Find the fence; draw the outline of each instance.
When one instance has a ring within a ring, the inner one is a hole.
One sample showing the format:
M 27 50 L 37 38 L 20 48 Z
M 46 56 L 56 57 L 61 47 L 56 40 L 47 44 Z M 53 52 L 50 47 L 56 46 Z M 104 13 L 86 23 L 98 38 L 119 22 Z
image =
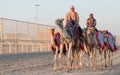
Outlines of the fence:
M 0 55 L 11 54 L 26 53 L 40 52 L 44 51 L 48 51 L 49 49 L 49 44 L 50 40 L 49 36 L 50 38 L 49 32 L 49 28 L 53 28 L 53 27 L 57 28 L 55 26 L 45 25 L 40 24 L 32 23 L 21 21 L 9 19 L 4 18 L 0 18 Z M 58 28 L 57 29 L 58 31 Z
M 9 19 L 4 18 L 0 18 L 0 55 L 13 54 L 28 53 L 41 52 L 45 51 L 49 51 L 50 36 L 49 32 L 49 28 L 53 28 L 53 27 L 57 29 L 58 32 L 59 29 L 57 27 L 48 25 L 37 24 L 28 22 L 21 21 Z M 116 36 L 116 43 L 119 44 L 120 44 L 120 37 Z

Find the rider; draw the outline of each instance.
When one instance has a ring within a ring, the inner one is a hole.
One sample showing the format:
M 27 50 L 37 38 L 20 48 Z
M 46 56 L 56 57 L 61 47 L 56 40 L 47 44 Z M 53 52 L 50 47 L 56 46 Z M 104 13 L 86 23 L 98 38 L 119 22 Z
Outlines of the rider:
M 82 32 L 83 32 L 80 26 L 79 25 L 79 16 L 77 12 L 76 13 L 75 9 L 73 5 L 70 6 L 70 11 L 66 14 L 65 21 L 66 25 L 65 28 L 67 26 L 70 21 L 73 25 L 76 25 L 77 29 L 79 32 L 80 36 L 82 36 Z
M 97 28 L 95 27 L 97 23 L 95 18 L 94 17 L 93 13 L 91 13 L 90 12 L 89 17 L 86 22 L 87 28 L 90 27 L 94 27 L 97 32 Z

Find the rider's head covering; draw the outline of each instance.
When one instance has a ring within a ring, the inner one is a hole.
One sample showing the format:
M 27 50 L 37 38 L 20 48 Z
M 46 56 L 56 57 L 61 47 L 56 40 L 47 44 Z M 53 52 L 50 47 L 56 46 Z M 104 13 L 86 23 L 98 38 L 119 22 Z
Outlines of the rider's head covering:
M 88 15 L 93 17 L 93 13 L 91 13 Z
M 74 9 L 74 6 L 72 5 L 71 4 L 70 9 Z
M 93 13 L 90 13 L 90 15 L 93 15 Z
M 92 17 L 93 19 L 93 13 L 91 13 L 90 12 L 89 17 Z

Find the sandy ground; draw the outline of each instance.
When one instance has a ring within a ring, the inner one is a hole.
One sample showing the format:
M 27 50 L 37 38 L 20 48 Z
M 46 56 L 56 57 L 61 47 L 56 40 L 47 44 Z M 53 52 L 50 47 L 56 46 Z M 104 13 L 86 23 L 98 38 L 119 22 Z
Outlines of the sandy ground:
M 53 56 L 51 52 L 36 53 L 26 54 L 12 55 L 0 56 L 0 75 L 120 75 L 120 51 L 119 49 L 115 55 L 114 53 L 113 61 L 113 65 L 107 68 L 103 68 L 102 72 L 101 70 L 100 72 L 98 64 L 97 66 L 97 70 L 95 71 L 93 71 L 90 67 L 88 68 L 84 66 L 83 66 L 78 70 L 73 70 L 70 72 L 65 71 L 67 70 L 60 70 L 62 71 L 58 70 L 57 72 L 53 72 Z

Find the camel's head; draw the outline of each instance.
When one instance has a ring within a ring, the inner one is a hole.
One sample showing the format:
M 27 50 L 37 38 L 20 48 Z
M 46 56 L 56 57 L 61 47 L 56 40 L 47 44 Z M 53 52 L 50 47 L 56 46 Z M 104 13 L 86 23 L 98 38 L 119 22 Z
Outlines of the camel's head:
M 56 19 L 55 24 L 61 28 L 59 29 L 63 29 L 63 23 L 64 19 L 62 18 L 58 19 Z
M 90 33 L 94 34 L 95 30 L 95 28 L 93 27 L 89 27 L 88 29 Z
M 50 28 L 52 29 L 49 29 L 50 34 L 53 35 L 55 31 L 55 28 Z
M 103 33 L 104 34 L 108 33 L 108 30 L 104 30 L 102 31 Z

